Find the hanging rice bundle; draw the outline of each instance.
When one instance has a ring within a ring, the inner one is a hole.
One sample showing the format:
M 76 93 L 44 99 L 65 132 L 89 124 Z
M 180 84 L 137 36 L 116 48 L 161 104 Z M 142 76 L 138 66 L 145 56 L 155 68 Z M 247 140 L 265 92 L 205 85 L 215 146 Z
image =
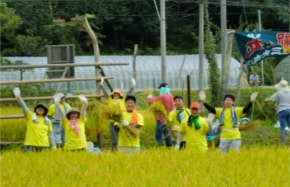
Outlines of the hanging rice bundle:
M 121 106 L 115 105 L 104 105 L 101 111 L 100 111 L 105 117 L 106 118 L 112 120 L 116 122 L 121 122 L 123 120 L 123 116 L 122 111 L 120 107 Z
M 161 115 L 168 123 L 168 115 L 166 110 L 162 102 L 160 101 L 157 101 L 153 102 L 150 106 L 151 113 L 152 111 L 156 116 L 157 114 Z
M 123 131 L 124 129 L 126 133 L 129 138 L 135 138 L 139 137 L 140 131 L 141 130 L 131 125 L 127 126 L 121 126 L 122 129 L 123 127 Z
M 240 125 L 239 128 L 240 131 L 244 131 L 249 130 L 255 128 L 259 126 L 261 122 L 258 120 L 256 121 L 251 121 L 248 123 L 244 125 Z

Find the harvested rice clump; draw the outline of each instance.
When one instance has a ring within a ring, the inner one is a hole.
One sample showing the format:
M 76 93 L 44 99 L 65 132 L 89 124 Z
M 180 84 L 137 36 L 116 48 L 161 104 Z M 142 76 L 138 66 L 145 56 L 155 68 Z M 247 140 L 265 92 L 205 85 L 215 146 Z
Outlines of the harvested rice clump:
M 168 123 L 168 115 L 166 110 L 164 106 L 161 101 L 157 101 L 153 102 L 150 106 L 150 110 L 156 115 L 159 114 L 164 117 L 164 118 Z
M 116 122 L 121 122 L 123 119 L 122 111 L 120 107 L 115 105 L 104 105 L 101 112 L 106 118 L 112 120 Z
M 128 126 L 120 126 L 121 129 L 122 127 L 125 131 L 128 137 L 132 138 L 136 138 L 139 137 L 140 131 L 141 130 L 131 125 Z

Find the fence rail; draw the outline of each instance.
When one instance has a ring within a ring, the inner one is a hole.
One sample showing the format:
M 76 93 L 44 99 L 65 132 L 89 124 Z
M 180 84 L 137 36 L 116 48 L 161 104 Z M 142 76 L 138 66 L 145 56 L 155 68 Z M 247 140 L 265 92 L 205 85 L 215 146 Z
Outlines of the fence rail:
M 21 98 L 24 100 L 52 100 L 53 98 L 53 96 L 45 96 L 43 97 L 29 97 Z M 0 116 L 0 119 L 11 119 L 24 118 L 24 115 L 8 115 L 4 116 Z M 103 94 L 98 94 L 100 95 L 85 95 L 85 97 L 90 98 L 100 98 L 104 96 Z M 0 98 L 0 102 L 7 101 L 17 101 L 17 99 L 15 98 Z M 74 99 L 79 97 L 77 96 L 73 96 L 73 95 L 71 96 L 66 96 L 66 99 Z
M 121 62 L 117 63 L 93 63 L 95 64 L 89 63 L 76 64 L 74 63 L 59 64 L 31 65 L 2 65 L 0 66 L 0 70 L 11 69 L 18 69 L 35 68 L 64 67 L 66 68 L 71 67 L 92 66 L 98 67 L 101 66 L 114 66 L 127 65 L 130 63 L 126 62 Z M 0 85 L 23 84 L 43 83 L 62 82 L 84 81 L 101 80 L 101 76 L 95 76 L 97 77 L 81 78 L 63 78 L 63 77 L 55 79 L 33 80 L 8 81 L 2 81 L 1 80 Z M 38 97 L 28 97 L 22 99 L 24 100 L 52 100 L 54 96 L 42 96 Z M 21 115 L 7 115 L 5 116 L 0 116 L 0 119 L 11 119 L 22 118 L 25 116 Z M 16 98 L 0 98 L 0 102 L 12 101 L 16 101 Z M 98 94 L 100 95 L 86 95 L 87 98 L 100 98 L 104 96 L 103 94 Z M 77 96 L 71 95 L 65 97 L 68 99 L 72 99 L 77 98 Z M 113 77 L 105 77 L 105 75 L 103 75 L 105 82 L 108 82 L 108 79 L 113 79 Z
M 52 100 L 53 98 L 53 96 L 43 96 L 41 97 L 25 97 L 21 99 L 29 101 L 34 100 Z M 18 101 L 17 100 L 16 98 L 0 98 L 0 102 L 14 101 Z M 98 94 L 100 95 L 84 95 L 88 98 L 100 98 L 104 96 L 103 94 Z M 65 99 L 74 99 L 78 97 L 78 96 L 73 95 L 69 95 L 65 97 L 67 98 Z
M 98 63 L 94 64 L 90 63 L 77 64 L 73 63 L 59 64 L 50 64 L 32 65 L 2 65 L 1 64 L 0 69 L 14 69 L 31 68 L 38 68 L 55 67 L 72 67 L 89 66 L 116 66 L 123 65 L 127 65 L 130 63 L 124 62 L 120 62 L 118 63 Z
M 91 78 L 69 78 L 57 79 L 53 79 L 37 80 L 30 80 L 14 81 L 2 81 L 1 80 L 0 85 L 19 84 L 27 84 L 38 83 L 42 83 L 59 82 L 65 82 L 80 81 L 84 81 L 99 80 L 102 78 L 100 77 L 93 77 Z M 113 77 L 104 77 L 105 81 L 107 79 L 113 79 Z

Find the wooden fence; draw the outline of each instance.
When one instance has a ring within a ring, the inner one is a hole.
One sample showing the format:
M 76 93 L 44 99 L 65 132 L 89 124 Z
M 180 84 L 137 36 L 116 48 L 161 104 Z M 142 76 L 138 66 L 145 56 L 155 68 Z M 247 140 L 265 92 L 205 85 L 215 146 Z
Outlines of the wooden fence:
M 58 82 L 63 83 L 61 82 L 83 81 L 89 81 L 94 80 L 98 81 L 103 77 L 104 80 L 110 89 L 112 89 L 108 81 L 108 79 L 113 79 L 113 77 L 106 77 L 101 67 L 99 66 L 112 66 L 126 65 L 130 64 L 125 62 L 121 62 L 119 63 L 97 63 L 93 64 L 91 63 L 77 64 L 73 63 L 67 64 L 56 64 L 34 65 L 8 65 L 0 66 L 0 70 L 6 69 L 27 69 L 36 68 L 63 67 L 65 68 L 63 76 L 60 78 L 55 79 L 35 80 L 31 80 L 9 81 L 2 81 L 1 80 L 0 85 L 23 84 L 44 83 Z M 64 78 L 64 76 L 68 67 L 76 67 L 78 66 L 94 66 L 100 68 L 102 77 L 100 76 L 85 78 Z M 40 97 L 26 97 L 22 99 L 24 100 L 52 100 L 54 96 L 44 96 Z M 21 115 L 10 115 L 8 116 L 0 116 L 0 119 L 11 119 L 22 118 L 25 116 Z M 92 95 L 84 95 L 88 98 L 99 98 L 103 97 L 103 94 L 96 94 Z M 17 100 L 14 98 L 0 98 L 0 102 L 15 101 Z M 71 99 L 77 98 L 77 96 L 66 96 L 66 98 Z M 57 91 L 59 87 L 60 86 L 58 86 Z

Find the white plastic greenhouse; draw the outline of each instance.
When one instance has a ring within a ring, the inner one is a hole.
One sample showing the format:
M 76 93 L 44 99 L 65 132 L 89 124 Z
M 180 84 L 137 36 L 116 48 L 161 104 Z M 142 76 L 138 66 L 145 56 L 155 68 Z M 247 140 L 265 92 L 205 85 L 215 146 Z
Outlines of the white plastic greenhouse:
M 167 77 L 168 83 L 171 89 L 181 89 L 185 87 L 187 75 L 190 75 L 191 89 L 198 89 L 198 76 L 199 72 L 198 55 L 178 55 L 174 56 L 166 56 Z M 137 56 L 136 61 L 137 73 L 136 86 L 136 90 L 143 90 L 149 88 L 157 88 L 161 81 L 161 56 Z M 113 88 L 121 88 L 125 90 L 129 88 L 131 84 L 132 73 L 133 69 L 132 65 L 133 63 L 133 56 L 100 56 L 101 63 L 111 63 L 126 62 L 130 65 L 114 66 L 102 66 L 106 76 L 111 76 L 114 78 L 109 80 Z M 69 91 L 66 84 L 62 84 L 61 90 L 73 92 L 76 91 L 95 91 L 96 89 L 95 81 L 77 81 L 70 83 L 70 89 Z M 240 63 L 232 57 L 231 60 L 229 82 L 230 87 L 236 86 L 238 82 Z M 47 57 L 6 57 L 13 62 L 18 61 L 22 61 L 28 64 L 34 65 L 47 64 Z M 36 68 L 32 71 L 25 71 L 23 74 L 23 80 L 40 80 L 44 79 L 47 68 Z M 95 77 L 95 69 L 91 66 L 82 66 L 80 67 L 75 67 L 75 77 L 80 78 Z M 20 75 L 20 71 L 5 71 L 1 73 L 1 81 L 18 81 L 21 79 Z M 75 56 L 75 64 L 88 63 L 94 63 L 94 56 Z M 208 79 L 209 73 L 207 59 L 204 57 L 204 88 L 208 87 Z M 218 66 L 221 68 L 221 55 L 217 55 Z M 46 83 L 44 87 L 55 86 L 58 83 Z

